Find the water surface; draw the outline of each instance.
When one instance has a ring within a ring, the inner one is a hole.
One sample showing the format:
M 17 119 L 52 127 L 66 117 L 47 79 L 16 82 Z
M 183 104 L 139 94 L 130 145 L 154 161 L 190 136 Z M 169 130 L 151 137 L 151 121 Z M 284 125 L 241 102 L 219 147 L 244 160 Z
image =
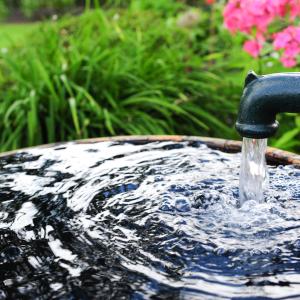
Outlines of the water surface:
M 229 154 L 210 149 L 199 143 L 154 142 L 143 145 L 105 142 L 88 145 L 71 143 L 61 147 L 29 150 L 0 160 L 0 299 L 300 299 L 300 170 L 290 166 L 269 167 L 270 185 L 265 194 L 266 202 L 248 201 L 238 210 L 240 154 Z

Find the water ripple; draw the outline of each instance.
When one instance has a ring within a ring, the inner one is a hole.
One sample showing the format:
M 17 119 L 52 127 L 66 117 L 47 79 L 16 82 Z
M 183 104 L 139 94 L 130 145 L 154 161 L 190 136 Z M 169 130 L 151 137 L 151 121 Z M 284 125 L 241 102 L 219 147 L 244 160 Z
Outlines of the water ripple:
M 210 149 L 200 143 L 153 142 L 142 145 L 105 142 L 86 145 L 69 143 L 64 146 L 47 149 L 33 149 L 3 158 L 0 163 L 0 299 L 199 299 L 300 299 L 300 201 L 299 170 L 291 166 L 270 167 L 270 187 L 265 196 L 266 201 L 260 204 L 254 201 L 248 201 L 238 210 L 238 185 L 240 154 L 230 154 Z

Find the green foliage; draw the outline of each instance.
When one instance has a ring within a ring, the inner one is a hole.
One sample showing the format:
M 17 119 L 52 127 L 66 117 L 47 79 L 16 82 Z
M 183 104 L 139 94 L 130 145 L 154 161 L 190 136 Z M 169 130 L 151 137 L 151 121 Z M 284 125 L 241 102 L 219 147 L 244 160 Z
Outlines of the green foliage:
M 66 10 L 66 9 L 71 7 L 75 4 L 75 0 L 50 0 L 52 1 L 46 0 L 20 0 L 20 5 L 21 9 L 25 16 L 29 18 L 33 16 L 33 14 L 41 9 L 51 9 L 52 11 L 59 10 Z
M 17 11 L 17 15 L 20 20 L 24 19 L 24 17 L 27 19 L 31 19 L 35 17 L 34 19 L 38 18 L 42 18 L 49 17 L 49 15 L 56 13 L 63 13 L 67 12 L 72 8 L 74 8 L 79 5 L 85 1 L 69 0 L 50 0 L 52 1 L 46 0 L 13 0 L 15 1 L 7 0 L 0 0 L 0 19 L 4 20 L 11 15 L 14 15 Z M 24 15 L 22 16 L 20 15 L 20 11 Z
M 9 13 L 9 9 L 8 8 L 4 2 L 5 1 L 0 1 L 0 19 L 5 19 L 3 18 L 7 17 L 8 13 Z
M 179 2 L 172 0 L 156 1 L 148 0 L 144 0 L 136 1 L 136 0 L 130 2 L 130 9 L 137 10 L 137 11 L 146 10 L 153 10 L 158 11 L 164 15 L 165 16 L 171 16 L 178 12 L 181 9 L 185 7 L 181 2 Z
M 18 43 L 18 44 L 26 42 L 27 39 L 30 34 L 33 30 L 39 26 L 39 24 L 37 23 L 27 23 L 23 24 L 2 24 L 0 27 L 0 48 L 4 48 L 1 50 L 3 53 L 3 49 L 7 48 L 14 45 L 14 44 Z
M 198 32 L 194 35 L 188 30 L 176 27 L 176 19 L 164 19 L 160 13 L 153 11 L 126 10 L 117 12 L 96 10 L 87 12 L 80 17 L 44 24 L 30 39 L 29 43 L 2 55 L 0 73 L 1 96 L 0 109 L 1 150 L 6 150 L 44 143 L 98 136 L 129 134 L 172 134 L 211 135 L 231 138 L 237 136 L 232 126 L 235 118 L 238 98 L 230 94 L 235 85 L 231 82 L 226 80 L 211 68 L 212 58 L 205 45 L 199 47 Z M 231 96 L 226 99 L 226 94 Z
M 0 52 L 0 88 L 1 92 L 0 111 L 0 150 L 7 150 L 44 143 L 103 136 L 129 134 L 168 134 L 205 135 L 225 138 L 238 139 L 234 126 L 245 77 L 249 70 L 255 70 L 258 74 L 286 71 L 271 52 L 265 52 L 257 61 L 241 50 L 243 37 L 230 35 L 223 25 L 221 4 L 198 9 L 199 19 L 193 26 L 179 25 L 178 18 L 183 17 L 190 7 L 174 0 L 157 1 L 143 0 L 129 0 L 116 3 L 120 0 L 106 0 L 105 10 L 89 10 L 90 5 L 96 4 L 92 1 L 86 4 L 86 12 L 80 16 L 42 24 L 26 41 L 16 40 L 10 42 L 8 52 Z M 279 115 L 280 130 L 276 137 L 271 140 L 271 145 L 299 152 L 300 117 L 294 114 Z M 126 8 L 107 8 L 118 3 Z

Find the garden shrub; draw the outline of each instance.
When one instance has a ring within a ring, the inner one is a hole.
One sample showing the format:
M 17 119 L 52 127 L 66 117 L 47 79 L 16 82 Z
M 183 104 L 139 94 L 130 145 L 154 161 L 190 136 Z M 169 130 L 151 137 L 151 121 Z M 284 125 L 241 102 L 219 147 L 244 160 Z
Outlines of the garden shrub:
M 68 17 L 61 20 L 45 23 L 24 43 L 20 43 L 5 51 L 0 51 L 0 80 L 1 96 L 0 109 L 1 151 L 44 143 L 71 140 L 81 138 L 128 134 L 165 134 L 206 135 L 224 138 L 238 139 L 234 126 L 245 77 L 249 69 L 261 74 L 285 71 L 277 56 L 271 54 L 266 46 L 259 55 L 256 60 L 241 49 L 246 37 L 242 35 L 231 35 L 223 24 L 224 1 L 216 2 L 211 6 L 195 7 L 195 1 L 179 1 L 172 0 L 162 1 L 159 5 L 149 0 L 133 0 L 120 3 L 116 0 L 106 0 L 106 10 L 91 10 L 78 17 Z M 299 116 L 294 114 L 278 115 L 281 126 L 275 138 L 271 139 L 270 144 L 298 152 L 300 148 L 299 138 L 300 124 Z M 192 13 L 199 16 L 194 24 L 185 25 L 182 19 Z M 172 11 L 167 10 L 171 2 L 175 4 Z M 108 8 L 118 4 L 127 8 Z M 182 2 L 190 2 L 193 6 L 186 5 Z
M 100 136 L 130 134 L 178 134 L 219 136 L 225 138 L 237 137 L 233 127 L 240 93 L 240 86 L 222 76 L 212 64 L 218 55 L 210 53 L 207 48 L 206 18 L 201 19 L 202 24 L 193 31 L 176 26 L 176 18 L 164 18 L 159 11 L 133 10 L 110 10 L 105 13 L 101 10 L 87 12 L 79 17 L 68 18 L 57 22 L 46 23 L 28 39 L 27 43 L 1 54 L 0 81 L 1 95 L 0 110 L 1 150 L 6 150 L 45 143 Z

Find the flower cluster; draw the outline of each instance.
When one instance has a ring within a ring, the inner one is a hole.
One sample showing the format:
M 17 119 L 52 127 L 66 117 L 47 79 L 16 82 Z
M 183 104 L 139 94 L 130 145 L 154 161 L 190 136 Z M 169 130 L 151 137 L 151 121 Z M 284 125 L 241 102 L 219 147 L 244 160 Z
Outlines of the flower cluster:
M 275 50 L 277 50 L 284 49 L 283 54 L 281 58 L 281 60 L 284 66 L 288 67 L 292 67 L 296 65 L 297 63 L 296 57 L 300 54 L 300 27 L 290 26 L 288 27 L 282 31 L 274 34 L 274 40 L 273 45 Z
M 229 0 L 224 9 L 224 22 L 227 29 L 232 33 L 241 32 L 247 35 L 249 38 L 244 45 L 244 50 L 254 57 L 259 56 L 266 40 L 272 40 L 275 51 L 283 49 L 283 54 L 281 58 L 282 63 L 287 67 L 295 66 L 297 63 L 296 57 L 300 52 L 300 27 L 293 26 L 291 25 L 280 32 L 273 34 L 269 32 L 269 25 L 278 20 L 285 20 L 291 24 L 295 22 L 295 20 L 300 14 L 300 0 Z

